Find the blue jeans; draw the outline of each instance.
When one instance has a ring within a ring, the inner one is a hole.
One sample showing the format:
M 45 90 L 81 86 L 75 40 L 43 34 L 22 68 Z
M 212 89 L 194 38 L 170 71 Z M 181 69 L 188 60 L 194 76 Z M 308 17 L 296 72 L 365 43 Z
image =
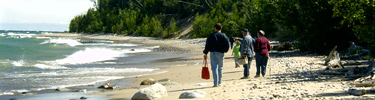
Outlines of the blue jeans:
M 266 68 L 268 60 L 268 57 L 264 56 L 265 55 L 261 55 L 257 53 L 256 54 L 255 56 L 256 60 L 256 66 L 257 70 L 256 75 L 260 75 L 261 72 L 262 76 L 265 76 L 266 72 Z
M 240 65 L 238 61 L 239 61 L 239 57 L 234 57 L 235 63 L 235 68 L 240 67 Z
M 253 58 L 254 57 L 247 57 L 248 59 L 248 63 L 243 65 L 244 69 L 244 77 L 248 77 L 249 75 L 249 73 L 251 62 Z
M 211 62 L 211 66 L 214 82 L 214 86 L 216 86 L 220 84 L 221 84 L 222 80 L 221 82 L 222 75 L 222 71 L 224 59 L 224 53 L 218 52 L 211 52 L 210 56 Z

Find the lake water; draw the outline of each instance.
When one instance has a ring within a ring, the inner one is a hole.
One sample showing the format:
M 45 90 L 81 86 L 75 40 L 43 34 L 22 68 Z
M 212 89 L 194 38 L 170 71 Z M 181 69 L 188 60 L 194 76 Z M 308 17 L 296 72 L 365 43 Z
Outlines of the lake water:
M 37 91 L 41 90 L 95 84 L 111 80 L 129 78 L 149 74 L 162 73 L 158 69 L 168 66 L 172 62 L 159 62 L 163 59 L 166 59 L 186 57 L 185 55 L 160 52 L 156 52 L 153 50 L 159 48 L 159 46 L 148 46 L 140 44 L 122 43 L 117 43 L 113 41 L 95 40 L 90 40 L 90 41 L 71 38 L 47 37 L 38 37 L 38 34 L 54 34 L 50 32 L 32 31 L 0 31 L 0 95 L 11 95 L 10 92 L 18 92 Z

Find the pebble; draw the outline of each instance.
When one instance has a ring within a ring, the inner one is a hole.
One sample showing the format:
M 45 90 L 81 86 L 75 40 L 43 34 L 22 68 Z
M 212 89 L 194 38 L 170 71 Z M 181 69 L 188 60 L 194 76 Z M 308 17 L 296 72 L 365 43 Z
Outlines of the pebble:
M 79 99 L 87 99 L 87 97 L 82 97 Z

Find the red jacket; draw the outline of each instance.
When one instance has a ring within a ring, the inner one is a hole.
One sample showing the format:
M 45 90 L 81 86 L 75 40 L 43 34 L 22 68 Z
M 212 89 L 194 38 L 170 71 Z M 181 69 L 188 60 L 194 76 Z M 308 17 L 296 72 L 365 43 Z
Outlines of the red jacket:
M 272 50 L 271 49 L 270 43 L 269 42 L 267 38 L 265 37 L 258 37 L 256 40 L 254 47 L 254 51 L 259 54 L 267 57 L 269 56 L 268 51 Z

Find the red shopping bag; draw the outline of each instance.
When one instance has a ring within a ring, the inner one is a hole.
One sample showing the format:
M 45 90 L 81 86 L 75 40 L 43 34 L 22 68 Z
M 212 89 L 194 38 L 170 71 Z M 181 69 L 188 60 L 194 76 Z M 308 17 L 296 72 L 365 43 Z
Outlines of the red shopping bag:
M 206 80 L 210 79 L 209 70 L 209 68 L 207 66 L 207 59 L 204 59 L 203 63 L 204 63 L 203 67 L 202 68 L 202 79 L 206 79 Z

